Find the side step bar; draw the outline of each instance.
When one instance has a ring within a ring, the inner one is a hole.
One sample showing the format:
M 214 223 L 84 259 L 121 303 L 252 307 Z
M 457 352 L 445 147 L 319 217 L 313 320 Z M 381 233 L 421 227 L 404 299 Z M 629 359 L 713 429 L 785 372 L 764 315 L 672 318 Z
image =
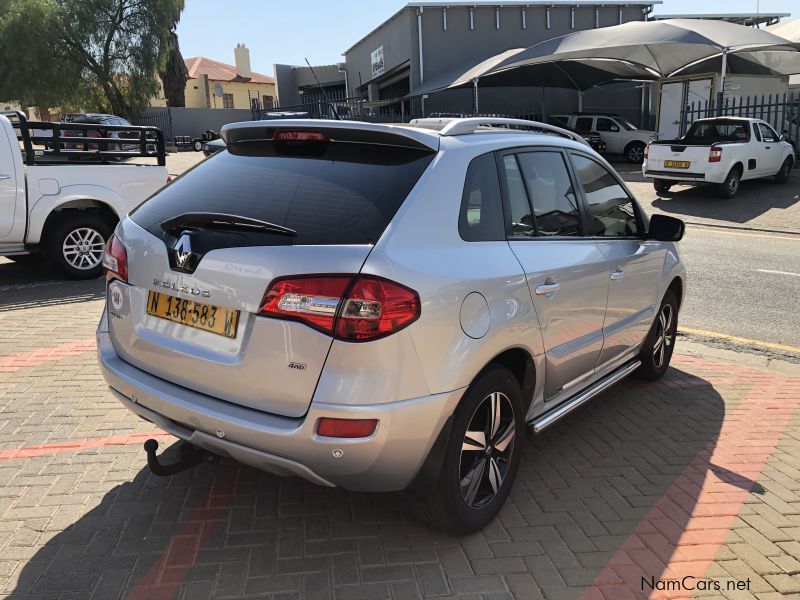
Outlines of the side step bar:
M 579 407 L 628 375 L 641 365 L 641 361 L 637 360 L 628 364 L 597 382 L 570 400 L 539 417 L 530 423 L 534 433 L 539 433 Z

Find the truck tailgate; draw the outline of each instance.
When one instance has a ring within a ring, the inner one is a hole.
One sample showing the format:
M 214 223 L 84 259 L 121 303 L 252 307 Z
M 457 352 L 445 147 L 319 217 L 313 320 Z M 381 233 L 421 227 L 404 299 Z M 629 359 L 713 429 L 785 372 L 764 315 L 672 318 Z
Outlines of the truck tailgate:
M 659 176 L 674 173 L 676 177 L 687 176 L 703 176 L 709 157 L 710 145 L 703 145 L 664 144 L 650 143 L 647 159 L 647 172 L 658 172 Z

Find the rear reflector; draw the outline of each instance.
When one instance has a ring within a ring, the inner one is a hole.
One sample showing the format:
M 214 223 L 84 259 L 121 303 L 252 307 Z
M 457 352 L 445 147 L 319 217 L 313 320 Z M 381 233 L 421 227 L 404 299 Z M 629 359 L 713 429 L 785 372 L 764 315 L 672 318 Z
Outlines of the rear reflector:
M 114 279 L 119 279 L 127 282 L 128 276 L 127 253 L 126 249 L 115 235 L 112 235 L 105 246 L 104 253 L 102 260 L 102 265 L 107 281 Z
M 375 419 L 348 419 L 322 418 L 318 421 L 317 430 L 317 435 L 325 437 L 352 438 L 359 438 L 368 437 L 373 434 L 377 426 L 378 421 Z
M 266 316 L 300 321 L 337 339 L 355 342 L 374 340 L 395 333 L 415 321 L 421 314 L 421 305 L 418 293 L 402 285 L 379 277 L 360 275 L 314 275 L 278 279 L 272 282 L 265 295 L 259 314 Z

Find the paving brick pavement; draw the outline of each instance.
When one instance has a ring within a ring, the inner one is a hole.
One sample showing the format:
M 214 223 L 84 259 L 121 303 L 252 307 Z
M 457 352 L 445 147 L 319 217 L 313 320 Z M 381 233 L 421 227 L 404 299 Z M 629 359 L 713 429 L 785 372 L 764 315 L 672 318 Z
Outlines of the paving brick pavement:
M 457 537 L 432 531 L 417 520 L 401 494 L 363 494 L 317 487 L 296 479 L 281 479 L 223 460 L 166 479 L 149 475 L 140 443 L 154 428 L 125 411 L 106 391 L 97 368 L 91 341 L 102 306 L 96 282 L 3 288 L 0 302 L 0 392 L 0 597 L 19 599 L 208 598 L 430 598 L 578 600 L 640 598 L 800 598 L 800 379 L 700 357 L 677 355 L 665 379 L 655 384 L 625 381 L 545 433 L 526 442 L 518 480 L 499 518 L 478 534 Z M 721 590 L 650 590 L 641 578 L 663 588 L 686 575 L 720 584 Z

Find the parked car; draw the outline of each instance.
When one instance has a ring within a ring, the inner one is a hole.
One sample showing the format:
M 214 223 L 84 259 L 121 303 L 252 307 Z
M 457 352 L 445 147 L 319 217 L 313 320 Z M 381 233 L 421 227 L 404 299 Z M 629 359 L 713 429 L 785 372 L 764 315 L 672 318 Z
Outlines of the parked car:
M 550 118 L 548 122 L 553 125 L 563 128 L 578 134 L 590 145 L 590 147 L 600 154 L 605 154 L 607 149 L 607 144 L 602 139 L 599 133 L 595 131 L 585 131 L 579 132 L 569 127 L 564 120 L 557 118 Z
M 795 159 L 794 149 L 783 135 L 779 136 L 769 124 L 759 119 L 739 117 L 719 117 L 698 120 L 693 123 L 686 135 L 677 140 L 660 140 L 651 142 L 646 151 L 642 170 L 645 177 L 652 179 L 657 192 L 664 193 L 675 183 L 703 184 L 708 183 L 715 184 L 718 194 L 725 198 L 731 198 L 738 192 L 741 181 L 772 176 L 778 183 L 788 183 Z
M 569 115 L 552 115 L 562 121 L 570 128 L 578 132 L 597 132 L 606 143 L 608 152 L 612 154 L 620 154 L 629 162 L 639 164 L 643 161 L 644 148 L 655 136 L 655 132 L 639 129 L 627 119 L 619 115 L 611 114 L 574 113 Z
M 89 124 L 96 124 L 106 126 L 127 126 L 134 127 L 130 122 L 123 118 L 113 115 L 97 113 L 72 113 L 67 116 L 69 120 L 64 122 L 70 123 Z M 102 137 L 100 129 L 94 130 L 72 130 L 65 127 L 62 133 L 62 137 Z M 108 145 L 108 149 L 114 151 L 127 151 L 134 152 L 139 148 L 135 145 L 129 144 L 118 144 L 112 143 Z M 117 131 L 110 131 L 108 137 L 113 138 L 126 137 L 125 132 Z M 68 149 L 75 149 L 84 147 L 83 143 L 67 143 L 64 147 Z M 88 149 L 95 150 L 101 148 L 99 143 L 87 144 Z
M 649 219 L 612 167 L 576 134 L 545 124 L 498 118 L 420 120 L 409 126 L 318 120 L 234 123 L 221 130 L 229 149 L 209 158 L 143 203 L 119 224 L 105 254 L 109 298 L 97 332 L 99 363 L 113 394 L 130 410 L 195 447 L 274 473 L 299 476 L 317 484 L 364 491 L 408 490 L 435 526 L 458 532 L 479 530 L 495 516 L 511 490 L 523 448 L 526 425 L 539 432 L 632 372 L 652 381 L 664 375 L 673 352 L 686 275 L 675 244 L 683 234 L 683 222 L 659 214 Z M 147 459 L 156 473 L 183 464 L 161 465 L 150 440 Z
M 225 142 L 221 139 L 217 139 L 211 140 L 203 143 L 202 148 L 203 153 L 207 157 L 225 148 L 226 146 Z
M 75 165 L 63 164 L 68 156 L 82 156 L 82 150 L 34 150 L 35 142 L 54 140 L 56 146 L 63 146 L 62 139 L 53 135 L 54 123 L 28 122 L 22 113 L 0 112 L 0 255 L 20 262 L 33 260 L 43 253 L 51 263 L 69 277 L 79 279 L 98 277 L 101 273 L 101 262 L 104 247 L 120 218 L 167 182 L 168 174 L 165 166 L 163 140 L 153 138 L 153 151 L 139 152 L 137 156 L 156 158 L 158 163 L 149 165 L 86 163 Z M 130 127 L 140 135 L 161 135 L 155 128 Z M 49 134 L 39 139 L 34 132 L 45 131 Z

